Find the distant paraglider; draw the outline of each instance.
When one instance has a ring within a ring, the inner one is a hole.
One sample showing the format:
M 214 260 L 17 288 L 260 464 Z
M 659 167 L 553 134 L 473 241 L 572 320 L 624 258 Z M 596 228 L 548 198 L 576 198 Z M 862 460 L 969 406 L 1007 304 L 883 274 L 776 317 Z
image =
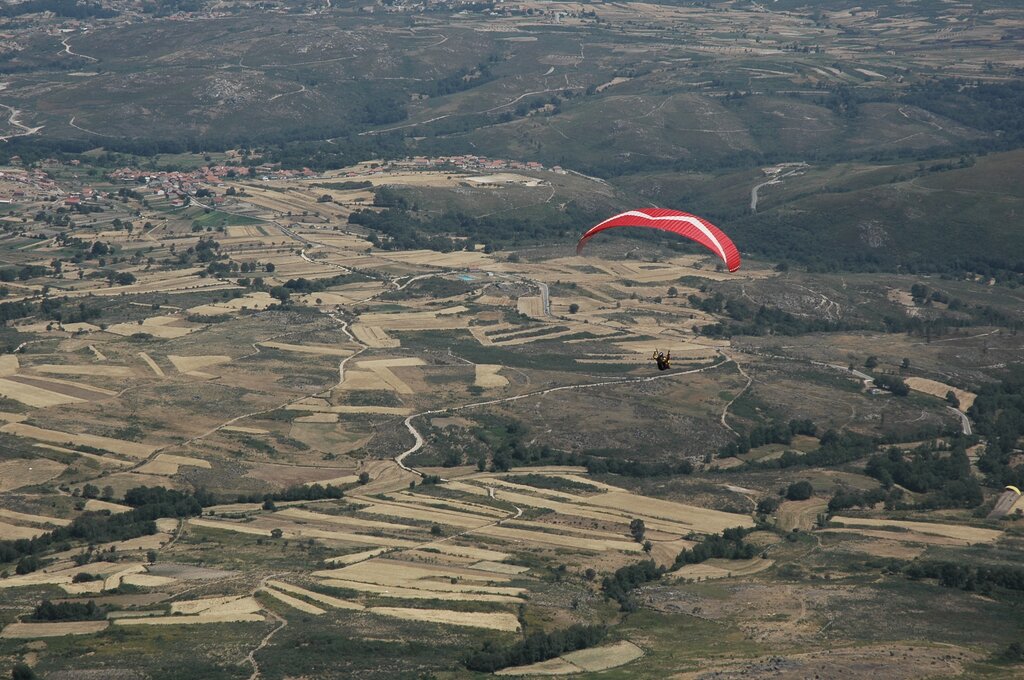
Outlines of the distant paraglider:
M 700 217 L 676 210 L 656 208 L 645 208 L 629 211 L 616 215 L 594 226 L 584 234 L 577 244 L 577 255 L 581 254 L 584 245 L 595 235 L 608 229 L 622 227 L 645 227 L 678 234 L 701 244 L 717 255 L 725 264 L 730 272 L 736 272 L 740 267 L 741 261 L 739 251 L 730 239 L 719 228 Z
M 1022 495 L 1022 494 L 1021 490 L 1017 487 L 1012 485 L 1007 485 L 1005 488 L 1008 490 L 1015 492 L 1018 496 Z

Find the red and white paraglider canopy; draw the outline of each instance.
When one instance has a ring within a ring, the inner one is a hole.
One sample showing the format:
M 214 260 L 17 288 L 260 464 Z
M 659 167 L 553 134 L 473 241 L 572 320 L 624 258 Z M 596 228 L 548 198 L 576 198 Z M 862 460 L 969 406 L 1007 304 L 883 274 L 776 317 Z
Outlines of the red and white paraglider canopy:
M 645 227 L 675 233 L 701 244 L 721 258 L 731 273 L 739 269 L 741 262 L 739 251 L 730 239 L 716 226 L 700 217 L 676 210 L 657 208 L 644 208 L 629 211 L 616 215 L 594 226 L 583 235 L 577 246 L 577 254 L 581 254 L 584 245 L 595 235 L 608 229 L 623 227 Z

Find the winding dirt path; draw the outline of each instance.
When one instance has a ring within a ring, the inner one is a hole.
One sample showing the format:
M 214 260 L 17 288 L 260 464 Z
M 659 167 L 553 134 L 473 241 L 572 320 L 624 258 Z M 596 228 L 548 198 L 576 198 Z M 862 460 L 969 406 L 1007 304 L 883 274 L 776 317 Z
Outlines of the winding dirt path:
M 727 355 L 723 352 L 723 356 L 726 356 L 737 368 L 739 372 L 747 381 L 746 385 L 724 406 L 720 420 L 721 424 L 733 434 L 738 436 L 738 432 L 731 426 L 727 423 L 727 417 L 729 409 L 746 391 L 751 385 L 753 381 L 751 377 L 746 373 L 740 363 L 733 357 Z
M 68 43 L 69 38 L 65 38 L 60 42 L 64 47 L 64 52 L 69 55 L 78 57 L 86 59 L 96 63 L 100 60 L 97 58 L 72 51 L 69 42 Z
M 288 624 L 287 619 L 280 616 L 271 610 L 266 610 L 270 616 L 278 621 L 279 625 L 267 633 L 261 640 L 258 645 L 247 654 L 244 661 L 249 663 L 253 666 L 253 671 L 248 680 L 258 680 L 261 676 L 259 665 L 255 658 L 256 654 L 268 645 L 273 636 L 285 628 Z M 273 574 L 262 578 L 259 585 L 253 592 L 253 594 L 260 589 L 266 586 L 267 581 L 278 578 L 286 574 Z

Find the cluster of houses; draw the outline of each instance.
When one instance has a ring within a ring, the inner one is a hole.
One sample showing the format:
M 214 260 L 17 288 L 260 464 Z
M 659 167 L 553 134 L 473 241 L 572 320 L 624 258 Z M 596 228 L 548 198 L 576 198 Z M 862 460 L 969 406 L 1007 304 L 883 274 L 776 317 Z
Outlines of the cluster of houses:
M 4 170 L 0 172 L 0 205 L 16 203 L 28 200 L 45 200 L 54 195 L 63 193 L 54 181 L 49 178 L 46 173 L 40 170 L 19 171 Z
M 501 170 L 523 170 L 542 171 L 546 169 L 542 163 L 535 161 L 523 161 L 504 159 L 491 159 L 486 157 L 467 154 L 467 155 L 431 157 L 418 156 L 391 162 L 390 167 L 422 169 L 439 168 L 455 168 L 466 171 L 479 172 L 483 171 L 490 172 Z M 554 166 L 549 170 L 561 174 L 567 174 L 560 166 Z

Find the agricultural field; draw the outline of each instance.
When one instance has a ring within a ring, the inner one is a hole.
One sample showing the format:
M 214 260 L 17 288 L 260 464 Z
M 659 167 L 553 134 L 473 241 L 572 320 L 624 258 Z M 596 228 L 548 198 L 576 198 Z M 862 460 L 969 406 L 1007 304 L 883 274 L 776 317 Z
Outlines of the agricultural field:
M 200 278 L 172 258 L 123 263 L 136 279 L 114 297 L 43 272 L 19 284 L 28 303 L 41 299 L 43 286 L 66 286 L 67 303 L 91 319 L 81 326 L 34 316 L 7 325 L 14 347 L 0 358 L 3 393 L 0 526 L 6 538 L 32 538 L 72 526 L 89 512 L 132 513 L 130 489 L 146 485 L 209 498 L 199 513 L 161 519 L 154 534 L 46 552 L 41 568 L 18 574 L 12 561 L 0 583 L 5 609 L 0 647 L 7 665 L 26 658 L 42 671 L 117 665 L 123 651 L 170 639 L 173 648 L 196 647 L 196 677 L 318 675 L 340 653 L 330 644 L 299 660 L 289 650 L 331 634 L 350 636 L 349 673 L 390 678 L 424 668 L 470 678 L 461 660 L 477 649 L 576 624 L 607 625 L 610 638 L 593 647 L 501 669 L 500 675 L 607 673 L 658 675 L 665 669 L 741 674 L 783 663 L 815 669 L 815 643 L 827 638 L 836 655 L 864 643 L 864 632 L 843 613 L 876 611 L 888 599 L 928 595 L 1002 634 L 975 637 L 935 624 L 875 630 L 868 642 L 895 655 L 888 669 L 914 678 L 914 666 L 934 660 L 927 644 L 945 644 L 949 673 L 1001 673 L 996 657 L 1024 624 L 997 599 L 990 604 L 901 574 L 910 564 L 985 549 L 996 564 L 1021 545 L 1011 501 L 996 521 L 954 506 L 938 514 L 863 506 L 833 512 L 834 497 L 882 488 L 864 464 L 875 451 L 964 436 L 962 417 L 997 372 L 980 366 L 982 355 L 1008 357 L 1021 350 L 1017 337 L 991 325 L 958 329 L 934 342 L 874 325 L 880 316 L 935 314 L 912 299 L 913 275 L 846 276 L 784 272 L 754 258 L 725 278 L 701 254 L 629 255 L 605 245 L 585 260 L 562 253 L 366 249 L 366 232 L 337 229 L 334 215 L 299 223 L 281 218 L 286 197 L 306 190 L 281 183 L 278 207 L 238 180 L 233 210 L 253 216 L 261 229 L 205 232 L 170 217 L 138 243 L 121 241 L 124 252 L 193 252 L 212 233 L 219 268 Z M 815 315 L 833 320 L 837 328 L 785 328 L 786 335 L 709 332 L 701 327 L 743 322 L 742 304 L 780 308 L 791 326 Z M 928 282 L 969 302 L 982 295 L 1008 316 L 1018 312 L 1016 292 L 984 283 Z M 628 608 L 609 598 L 608 577 L 645 562 L 665 573 L 633 591 Z M 742 531 L 749 555 L 679 563 L 682 556 L 727 531 Z M 28 615 L 42 599 L 100 606 L 93 619 L 51 622 Z M 389 186 L 445 191 L 446 176 L 398 169 L 366 176 Z M 869 445 L 838 465 L 800 461 L 825 455 L 829 430 L 862 437 Z M 910 390 L 901 397 L 876 388 L 871 377 L 901 374 Z M 659 374 L 648 361 L 654 347 L 673 351 L 673 370 Z M 136 669 L 150 677 L 171 677 L 163 655 Z M 674 630 L 683 618 L 693 641 L 679 651 Z M 261 275 L 260 289 L 234 280 L 244 272 Z M 810 498 L 788 498 L 804 479 Z M 95 652 L 95 663 L 75 655 L 83 644 Z M 371 661 L 386 650 L 395 661 L 384 667 Z M 380 639 L 407 639 L 399 650 Z M 60 245 L 42 243 L 50 259 Z M 905 488 L 904 500 L 927 496 Z

